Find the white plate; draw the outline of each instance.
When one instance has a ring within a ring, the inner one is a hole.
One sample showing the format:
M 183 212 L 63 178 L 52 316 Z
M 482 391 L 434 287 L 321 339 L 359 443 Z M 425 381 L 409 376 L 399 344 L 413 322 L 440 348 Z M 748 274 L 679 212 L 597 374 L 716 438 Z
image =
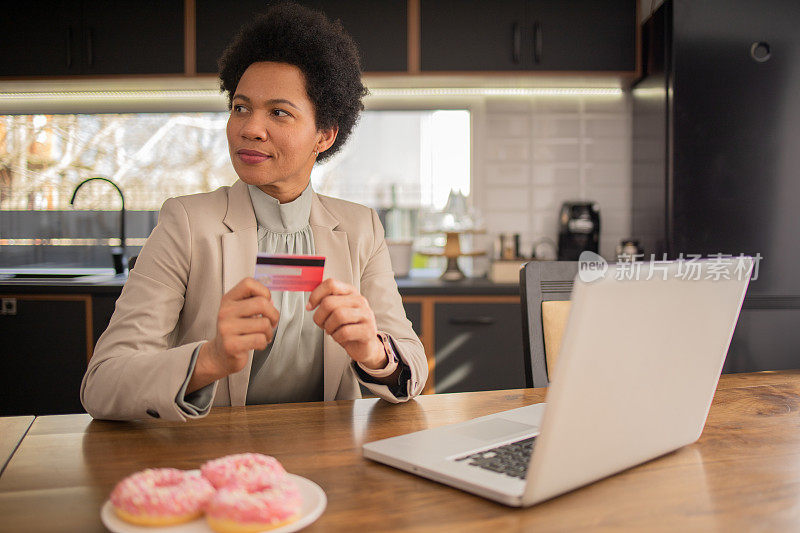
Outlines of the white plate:
M 301 494 L 303 501 L 299 519 L 289 524 L 269 530 L 269 533 L 289 533 L 298 531 L 314 522 L 323 512 L 327 503 L 325 492 L 317 484 L 310 480 L 294 474 L 287 474 L 295 482 Z M 203 517 L 187 523 L 166 527 L 149 527 L 133 525 L 120 519 L 114 511 L 110 501 L 106 500 L 101 510 L 101 520 L 108 529 L 115 533 L 214 533 Z

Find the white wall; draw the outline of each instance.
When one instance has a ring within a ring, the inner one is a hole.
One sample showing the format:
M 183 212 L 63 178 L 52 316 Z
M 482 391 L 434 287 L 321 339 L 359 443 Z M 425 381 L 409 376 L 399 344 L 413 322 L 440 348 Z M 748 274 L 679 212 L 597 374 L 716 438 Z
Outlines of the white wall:
M 623 238 L 630 237 L 631 195 L 631 111 L 629 99 L 625 96 L 578 96 L 538 97 L 527 99 L 486 99 L 481 106 L 473 106 L 473 203 L 484 215 L 488 238 L 502 232 L 521 233 L 522 253 L 529 254 L 533 243 L 544 236 L 557 242 L 559 212 L 562 202 L 568 200 L 591 200 L 599 203 L 601 221 L 600 254 L 609 259 L 614 257 L 616 244 Z

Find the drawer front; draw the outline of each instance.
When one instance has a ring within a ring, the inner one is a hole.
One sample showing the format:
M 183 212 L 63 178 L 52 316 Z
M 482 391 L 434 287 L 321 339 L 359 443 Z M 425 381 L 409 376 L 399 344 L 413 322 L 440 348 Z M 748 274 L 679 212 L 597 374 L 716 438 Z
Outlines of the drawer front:
M 358 46 L 362 62 L 362 70 L 369 72 L 384 71 L 405 71 L 407 67 L 407 2 L 403 0 L 383 0 L 379 2 L 358 0 L 297 0 L 298 3 L 314 10 L 322 11 L 331 20 L 339 20 Z M 229 0 L 196 0 L 197 18 L 196 26 L 197 36 L 197 73 L 217 73 L 217 60 L 242 25 L 252 20 L 257 14 L 265 11 L 272 2 L 261 0 L 238 0 L 234 3 Z
M 435 308 L 435 376 L 437 393 L 506 389 L 525 387 L 523 354 L 521 329 L 522 325 L 520 304 L 514 303 L 436 303 Z
M 87 365 L 86 306 L 85 301 L 72 301 L 37 299 L 27 299 L 23 297 L 15 298 L 16 306 L 14 314 L 0 315 L 0 338 L 2 342 L 0 362 L 0 385 L 6 398 L 0 406 L 0 416 L 27 415 L 42 415 L 83 412 L 79 397 L 80 384 Z

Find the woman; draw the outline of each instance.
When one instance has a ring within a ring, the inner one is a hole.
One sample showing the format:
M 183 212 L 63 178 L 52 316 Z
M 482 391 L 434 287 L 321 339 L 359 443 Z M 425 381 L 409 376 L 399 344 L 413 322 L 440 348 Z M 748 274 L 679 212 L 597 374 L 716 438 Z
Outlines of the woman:
M 81 398 L 85 408 L 94 418 L 125 419 L 152 417 L 179 420 L 204 416 L 211 406 L 359 398 L 359 383 L 389 402 L 402 402 L 420 393 L 428 375 L 423 348 L 405 315 L 394 279 L 381 225 L 373 209 L 316 194 L 309 183 L 314 163 L 332 156 L 347 139 L 361 110 L 364 93 L 355 45 L 338 23 L 332 24 L 321 14 L 293 4 L 276 6 L 242 29 L 220 58 L 221 87 L 227 94 L 231 111 L 227 129 L 230 156 L 239 181 L 213 192 L 169 199 L 163 204 L 158 224 L 142 249 L 117 304 L 108 328 L 99 340 L 82 383 Z M 252 278 L 257 252 L 325 255 L 325 280 L 312 293 L 273 292 Z

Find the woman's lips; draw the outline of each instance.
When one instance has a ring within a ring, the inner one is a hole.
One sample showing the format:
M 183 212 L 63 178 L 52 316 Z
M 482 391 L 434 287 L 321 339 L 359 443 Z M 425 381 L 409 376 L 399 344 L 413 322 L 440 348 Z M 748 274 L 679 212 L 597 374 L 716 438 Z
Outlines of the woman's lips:
M 270 158 L 272 156 L 253 150 L 238 150 L 237 154 L 242 161 L 247 164 L 258 164 Z

